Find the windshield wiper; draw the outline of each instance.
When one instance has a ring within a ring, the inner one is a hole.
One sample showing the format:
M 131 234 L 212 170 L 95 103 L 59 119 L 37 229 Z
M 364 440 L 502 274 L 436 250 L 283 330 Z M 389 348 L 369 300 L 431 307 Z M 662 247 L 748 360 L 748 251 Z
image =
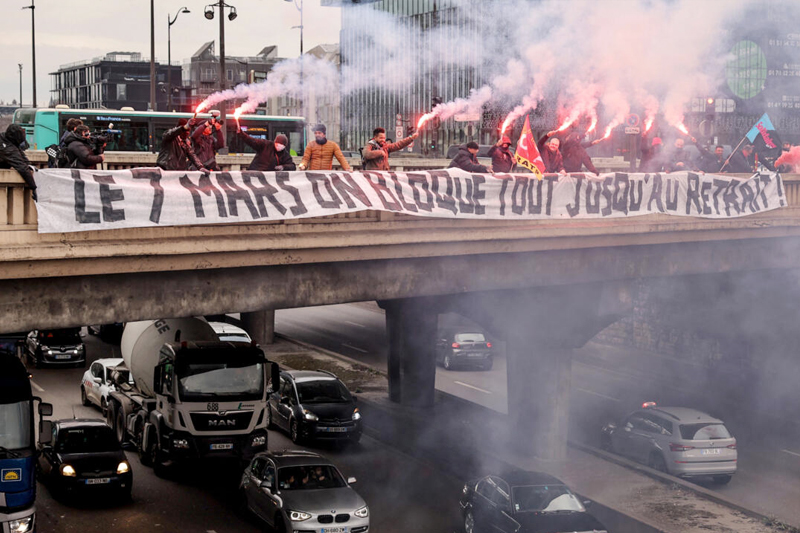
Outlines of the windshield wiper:
M 0 453 L 5 453 L 8 457 L 12 458 L 16 458 L 20 457 L 20 456 L 19 452 L 16 452 L 8 449 L 2 446 L 0 446 Z

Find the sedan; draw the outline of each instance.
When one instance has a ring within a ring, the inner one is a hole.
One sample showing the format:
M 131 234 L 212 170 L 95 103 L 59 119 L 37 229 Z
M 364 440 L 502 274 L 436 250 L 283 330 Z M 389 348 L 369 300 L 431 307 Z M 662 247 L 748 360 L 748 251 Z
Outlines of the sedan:
M 96 360 L 84 374 L 81 380 L 81 398 L 83 405 L 88 406 L 94 404 L 100 408 L 104 416 L 107 414 L 108 398 L 109 391 L 115 390 L 115 386 L 112 378 L 112 373 L 115 367 L 123 364 L 123 358 L 106 358 Z M 133 383 L 132 377 L 128 379 Z
M 79 328 L 65 328 L 52 330 L 36 330 L 29 333 L 26 340 L 26 348 L 28 360 L 38 368 L 45 365 L 61 366 L 65 365 L 86 366 L 86 351 Z
M 558 478 L 542 473 L 515 471 L 502 476 L 493 475 L 469 482 L 464 487 L 460 503 L 466 533 L 483 532 L 531 533 L 606 532 L 606 528 L 593 516 L 587 512 L 586 507 L 590 502 L 581 502 Z
M 441 364 L 446 370 L 451 370 L 457 367 L 465 367 L 478 368 L 484 370 L 491 370 L 493 363 L 492 345 L 481 332 L 454 331 L 454 332 L 440 333 L 440 337 L 437 342 L 436 351 L 437 363 Z
M 132 469 L 113 431 L 102 419 L 68 419 L 52 422 L 52 437 L 47 444 L 39 443 L 38 471 L 40 479 L 51 486 L 54 491 L 64 494 L 88 491 L 98 494 L 107 494 L 110 488 L 124 499 L 130 499 L 132 487 Z

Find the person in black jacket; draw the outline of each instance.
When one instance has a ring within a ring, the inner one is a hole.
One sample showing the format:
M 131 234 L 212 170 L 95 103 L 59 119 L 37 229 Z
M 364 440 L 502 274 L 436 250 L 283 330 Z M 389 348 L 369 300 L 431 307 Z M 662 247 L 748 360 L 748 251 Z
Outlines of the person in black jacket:
M 733 173 L 750 174 L 754 172 L 752 163 L 750 163 L 750 157 L 754 150 L 753 145 L 745 145 L 741 150 L 734 153 L 730 158 L 729 162 L 723 167 L 722 172 L 727 173 Z
M 288 151 L 288 139 L 284 134 L 277 135 L 274 141 L 266 139 L 258 139 L 251 136 L 239 129 L 238 134 L 244 143 L 256 150 L 256 154 L 247 170 L 260 171 L 291 171 L 296 170 L 296 166 Z
M 157 159 L 157 166 L 165 170 L 176 170 L 180 171 L 189 170 L 191 164 L 196 169 L 203 172 L 209 172 L 196 155 L 191 145 L 190 136 L 191 129 L 195 124 L 195 120 L 188 121 L 182 118 L 176 127 L 171 129 L 164 133 L 162 140 L 162 146 Z
M 450 163 L 448 168 L 458 168 L 468 172 L 485 173 L 491 173 L 493 168 L 478 164 L 476 156 L 479 150 L 479 145 L 474 142 L 469 142 L 464 146 L 460 147 L 459 151 Z
M 7 127 L 6 132 L 0 135 L 0 168 L 5 169 L 15 168 L 26 183 L 26 186 L 32 190 L 33 199 L 37 201 L 36 186 L 31 165 L 24 152 L 27 147 L 26 134 L 23 128 L 17 124 L 12 124 Z
M 492 159 L 492 167 L 493 171 L 506 173 L 513 172 L 516 163 L 514 157 L 510 150 L 511 142 L 510 138 L 507 136 L 502 136 L 498 143 L 489 150 L 488 154 Z
M 192 134 L 192 140 L 195 152 L 198 158 L 206 168 L 212 171 L 218 171 L 219 169 L 216 160 L 216 151 L 224 146 L 224 141 L 222 129 L 222 121 L 218 121 L 214 116 L 212 119 L 207 121 L 196 128 Z
M 102 147 L 95 146 L 91 139 L 91 133 L 88 127 L 84 125 L 78 125 L 65 139 L 65 143 L 67 151 L 67 156 L 71 164 L 71 168 L 86 169 L 94 169 L 98 163 L 102 163 L 105 155 L 101 153 Z
M 572 132 L 567 136 L 561 148 L 562 159 L 564 170 L 568 173 L 576 173 L 581 172 L 584 166 L 595 175 L 599 175 L 599 172 L 593 163 L 586 149 L 603 141 L 604 139 L 597 139 L 593 141 L 583 141 L 585 135 L 576 132 Z

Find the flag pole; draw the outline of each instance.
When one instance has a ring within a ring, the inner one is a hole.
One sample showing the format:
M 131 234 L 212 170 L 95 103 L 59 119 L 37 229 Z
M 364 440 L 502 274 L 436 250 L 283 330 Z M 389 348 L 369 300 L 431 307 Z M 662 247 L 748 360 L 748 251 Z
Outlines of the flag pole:
M 720 169 L 719 173 L 720 172 L 727 166 L 733 156 L 738 150 L 741 146 L 747 137 L 747 133 L 742 139 L 735 149 L 733 150 L 725 162 Z

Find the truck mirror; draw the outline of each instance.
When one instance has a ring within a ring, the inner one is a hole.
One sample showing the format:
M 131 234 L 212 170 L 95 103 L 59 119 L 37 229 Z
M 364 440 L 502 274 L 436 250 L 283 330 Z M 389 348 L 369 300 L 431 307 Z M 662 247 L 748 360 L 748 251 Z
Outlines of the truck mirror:
M 51 416 L 53 413 L 53 405 L 49 403 L 39 403 L 38 408 L 38 412 L 40 416 Z
M 271 368 L 271 372 L 272 392 L 279 392 L 280 384 L 280 368 L 278 363 L 272 363 Z
M 41 420 L 39 424 L 39 440 L 40 444 L 45 445 L 51 444 L 52 440 L 52 421 L 46 420 Z

